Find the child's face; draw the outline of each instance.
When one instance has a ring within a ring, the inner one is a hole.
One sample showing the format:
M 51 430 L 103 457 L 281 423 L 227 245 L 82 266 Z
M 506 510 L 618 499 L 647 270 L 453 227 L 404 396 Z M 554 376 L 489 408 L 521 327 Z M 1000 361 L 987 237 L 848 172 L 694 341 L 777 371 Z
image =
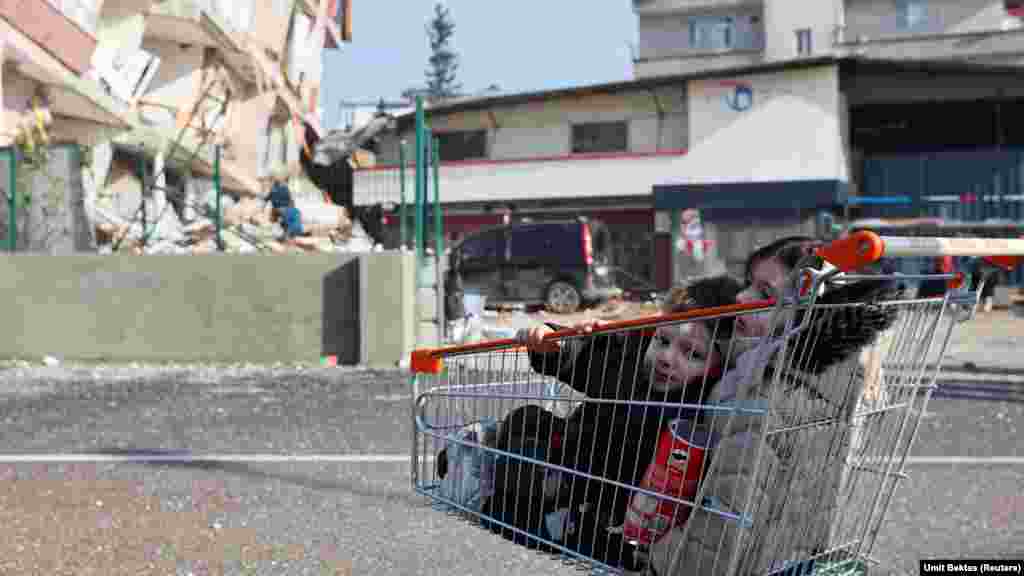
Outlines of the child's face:
M 756 263 L 751 269 L 751 284 L 737 296 L 737 300 L 742 303 L 773 299 L 777 300 L 783 293 L 787 270 L 777 258 L 767 258 Z M 771 310 L 759 313 L 742 315 L 737 318 L 737 330 L 740 335 L 746 337 L 761 337 L 768 333 L 770 328 Z
M 666 391 L 677 390 L 693 383 L 699 383 L 708 371 L 714 373 L 721 364 L 721 357 L 711 345 L 710 335 L 705 325 L 701 323 L 687 323 L 683 324 L 659 327 L 645 353 L 644 361 L 647 373 L 651 375 L 652 388 L 657 391 Z

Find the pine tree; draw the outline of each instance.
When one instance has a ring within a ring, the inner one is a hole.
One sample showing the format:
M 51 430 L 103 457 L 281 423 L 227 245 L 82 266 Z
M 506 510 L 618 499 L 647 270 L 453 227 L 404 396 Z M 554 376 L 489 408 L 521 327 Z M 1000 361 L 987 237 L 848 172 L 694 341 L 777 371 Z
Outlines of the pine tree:
M 434 102 L 458 96 L 461 89 L 461 84 L 456 83 L 456 73 L 459 61 L 458 55 L 451 49 L 449 43 L 454 33 L 455 25 L 448 8 L 441 2 L 437 2 L 434 7 L 434 13 L 433 17 L 426 27 L 431 50 L 431 55 L 428 60 L 429 66 L 426 72 L 426 93 L 429 100 Z

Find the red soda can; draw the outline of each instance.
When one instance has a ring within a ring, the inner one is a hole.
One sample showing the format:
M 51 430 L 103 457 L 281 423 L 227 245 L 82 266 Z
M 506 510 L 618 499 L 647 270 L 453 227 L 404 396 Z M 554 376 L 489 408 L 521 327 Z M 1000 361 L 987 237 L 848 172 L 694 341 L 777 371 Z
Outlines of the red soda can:
M 683 500 L 693 501 L 696 496 L 700 480 L 703 474 L 709 435 L 706 428 L 701 426 L 694 427 L 693 422 L 688 420 L 675 419 L 662 429 L 653 461 L 649 464 L 641 481 L 640 487 L 653 492 L 659 492 Z M 623 530 L 625 538 L 644 544 L 651 544 L 668 532 L 673 525 L 680 525 L 688 519 L 692 507 L 637 492 L 632 495 L 625 519 Z

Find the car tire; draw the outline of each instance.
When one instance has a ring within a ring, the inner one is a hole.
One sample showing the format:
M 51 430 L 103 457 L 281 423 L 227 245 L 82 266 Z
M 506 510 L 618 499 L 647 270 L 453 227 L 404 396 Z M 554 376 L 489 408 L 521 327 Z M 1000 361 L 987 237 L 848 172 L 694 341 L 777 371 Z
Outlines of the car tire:
M 556 281 L 548 286 L 545 296 L 545 303 L 548 310 L 555 313 L 566 314 L 576 312 L 580 307 L 582 303 L 582 297 L 579 290 L 571 283 L 563 281 Z

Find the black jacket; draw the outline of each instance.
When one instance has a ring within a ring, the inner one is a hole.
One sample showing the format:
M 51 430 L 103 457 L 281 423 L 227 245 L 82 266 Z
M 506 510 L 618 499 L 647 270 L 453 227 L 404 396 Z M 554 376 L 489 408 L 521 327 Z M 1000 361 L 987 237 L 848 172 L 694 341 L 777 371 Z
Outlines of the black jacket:
M 559 551 L 549 543 L 555 542 L 577 553 L 612 566 L 636 570 L 634 547 L 623 541 L 621 535 L 608 531 L 593 510 L 583 511 L 555 498 L 544 498 L 544 478 L 552 472 L 549 468 L 519 460 L 514 454 L 549 462 L 560 462 L 560 450 L 551 439 L 554 434 L 561 438 L 565 436 L 569 422 L 536 405 L 527 405 L 515 409 L 504 418 L 495 446 L 507 454 L 496 459 L 494 471 L 494 494 L 487 499 L 482 509 L 481 525 L 520 545 L 552 553 Z M 564 526 L 553 535 L 549 530 L 553 522 Z
M 554 377 L 592 399 L 629 401 L 633 404 L 613 404 L 585 401 L 568 417 L 563 466 L 604 479 L 596 480 L 577 476 L 569 490 L 568 503 L 572 506 L 586 502 L 595 507 L 600 517 L 614 527 L 621 524 L 628 503 L 629 491 L 606 482 L 610 480 L 631 486 L 638 486 L 655 453 L 659 436 L 664 426 L 674 418 L 698 419 L 697 410 L 682 408 L 681 403 L 694 404 L 700 401 L 702 391 L 700 385 L 673 392 L 658 392 L 651 389 L 649 371 L 643 366 L 643 356 L 653 337 L 637 331 L 562 340 L 560 352 L 543 354 L 530 353 L 531 367 L 537 372 Z M 657 402 L 675 406 L 638 404 L 636 402 Z M 550 325 L 554 330 L 562 327 Z

